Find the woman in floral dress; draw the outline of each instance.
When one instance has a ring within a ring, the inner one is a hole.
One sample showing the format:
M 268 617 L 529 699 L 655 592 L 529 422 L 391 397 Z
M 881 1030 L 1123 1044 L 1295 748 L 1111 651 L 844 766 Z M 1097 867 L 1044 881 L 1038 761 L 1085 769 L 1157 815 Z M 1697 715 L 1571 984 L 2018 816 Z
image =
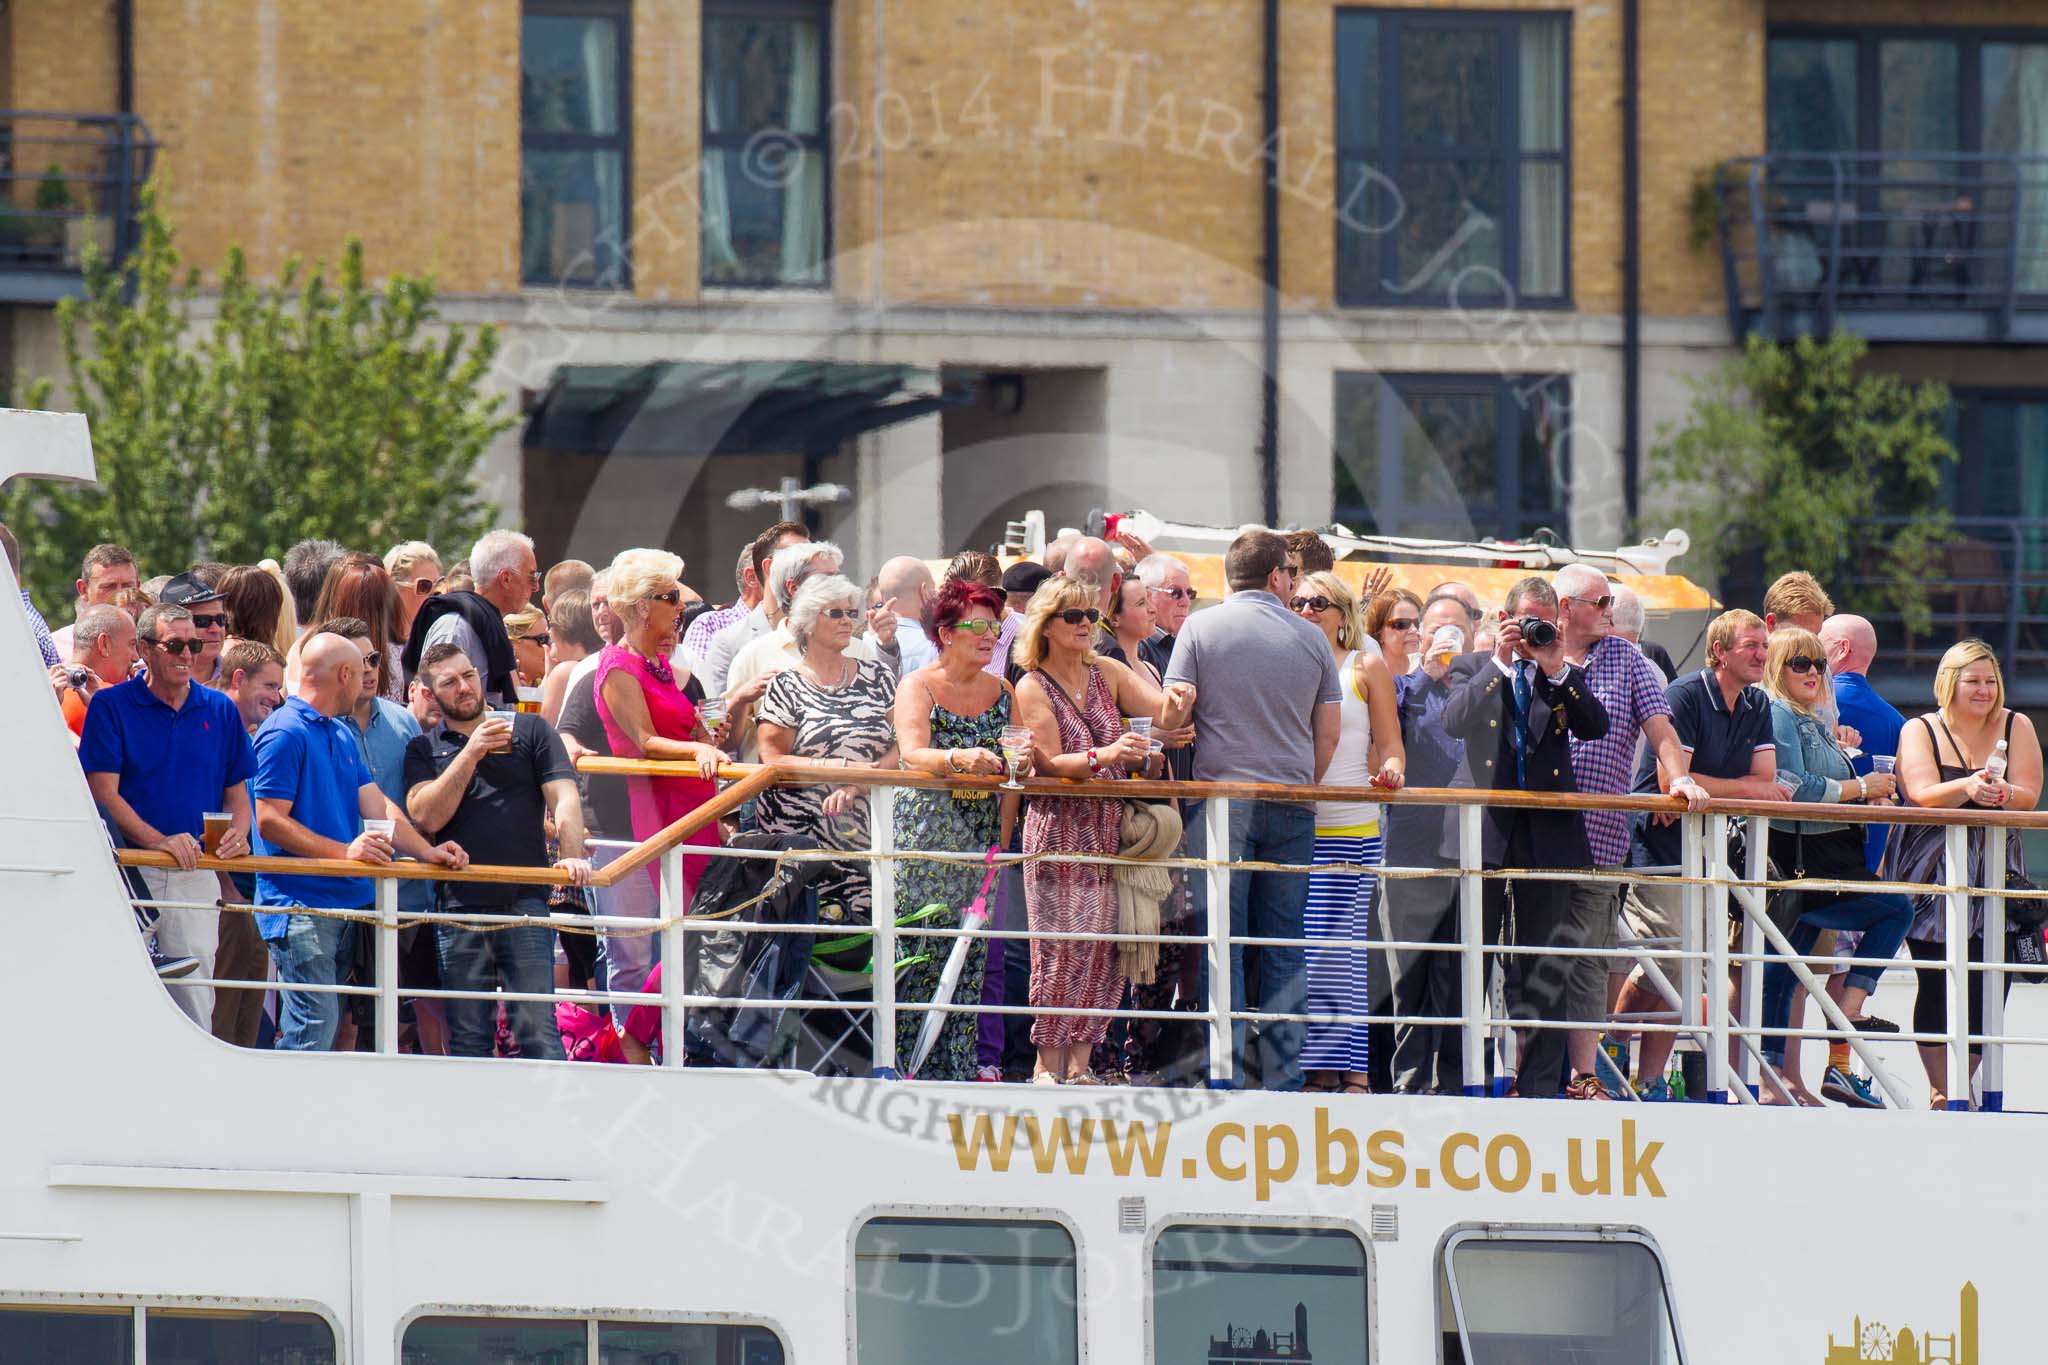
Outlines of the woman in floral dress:
M 895 725 L 904 767 L 938 776 L 997 775 L 1004 771 L 998 741 L 1013 716 L 1014 699 L 1007 681 L 986 669 L 995 651 L 1004 604 L 1000 593 L 975 581 L 949 580 L 935 599 L 925 628 L 939 649 L 936 659 L 903 679 L 896 696 Z M 978 853 L 1005 843 L 1017 808 L 1015 796 L 978 790 L 903 789 L 896 798 L 895 843 L 902 850 Z M 899 920 L 936 904 L 945 910 L 917 923 L 924 928 L 957 928 L 983 882 L 985 869 L 978 865 L 910 859 L 897 864 L 897 911 Z M 949 1014 L 929 1056 L 916 1073 L 919 1079 L 957 1080 L 998 1079 L 980 1074 L 977 1064 L 979 1017 L 972 1007 L 982 996 L 987 944 L 973 941 L 951 1001 L 969 1007 Z M 904 967 L 897 980 L 898 1002 L 929 1002 L 957 939 L 906 935 L 897 940 Z M 929 1012 L 910 1010 L 898 1014 L 898 1057 L 907 1069 Z

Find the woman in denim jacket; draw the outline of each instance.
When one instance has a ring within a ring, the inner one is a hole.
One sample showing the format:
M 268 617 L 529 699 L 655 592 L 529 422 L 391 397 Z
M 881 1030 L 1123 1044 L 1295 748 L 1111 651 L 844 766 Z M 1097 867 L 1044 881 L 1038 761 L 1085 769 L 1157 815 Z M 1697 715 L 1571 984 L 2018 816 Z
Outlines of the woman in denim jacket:
M 1880 772 L 1858 778 L 1821 713 L 1828 692 L 1825 650 L 1816 634 L 1798 627 L 1784 627 L 1771 635 L 1763 683 L 1772 698 L 1777 780 L 1789 801 L 1827 804 L 1889 801 L 1896 779 Z M 1862 933 L 1858 959 L 1888 961 L 1898 954 L 1911 920 L 1911 902 L 1899 894 L 1803 890 L 1798 918 L 1787 935 L 1798 957 L 1807 958 L 1824 929 Z M 1869 880 L 1862 825 L 1835 821 L 1773 821 L 1769 848 L 1779 876 L 1844 881 Z M 1883 969 L 1861 964 L 1850 969 L 1838 1004 L 1860 1031 L 1897 1032 L 1896 1025 L 1861 1013 Z M 1773 961 L 1765 968 L 1762 1024 L 1767 1028 L 1787 1028 L 1796 979 L 1788 964 Z M 1831 1063 L 1823 1080 L 1822 1094 L 1854 1107 L 1881 1107 L 1865 1079 Z M 1782 1068 L 1788 1040 L 1782 1035 L 1763 1039 L 1762 1051 L 1773 1067 Z M 1791 1090 L 1800 1103 L 1818 1103 L 1793 1077 Z

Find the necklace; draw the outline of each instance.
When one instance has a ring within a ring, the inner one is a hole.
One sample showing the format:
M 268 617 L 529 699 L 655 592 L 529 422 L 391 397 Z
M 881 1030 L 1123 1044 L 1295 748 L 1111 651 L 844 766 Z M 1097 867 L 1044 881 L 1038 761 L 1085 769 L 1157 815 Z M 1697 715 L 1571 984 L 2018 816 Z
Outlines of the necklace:
M 824 691 L 833 692 L 844 690 L 852 681 L 855 670 L 851 660 L 842 654 L 838 661 L 840 665 L 838 681 L 834 682 L 827 682 L 818 668 L 807 658 L 802 661 L 802 667 L 815 686 Z
M 629 643 L 627 648 L 646 665 L 649 672 L 657 681 L 667 684 L 674 684 L 674 671 L 669 658 L 650 656 L 637 646 Z

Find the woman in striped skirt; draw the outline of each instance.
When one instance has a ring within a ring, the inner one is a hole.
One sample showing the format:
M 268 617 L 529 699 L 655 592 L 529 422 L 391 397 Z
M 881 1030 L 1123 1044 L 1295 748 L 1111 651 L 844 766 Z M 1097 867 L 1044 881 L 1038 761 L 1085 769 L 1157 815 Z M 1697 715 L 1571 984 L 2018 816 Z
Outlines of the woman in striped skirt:
M 1342 684 L 1339 743 L 1323 779 L 1324 785 L 1399 789 L 1404 779 L 1405 762 L 1392 676 L 1383 658 L 1362 646 L 1366 636 L 1358 598 L 1340 577 L 1328 571 L 1309 575 L 1297 584 L 1291 608 L 1324 631 L 1338 660 Z M 1318 947 L 1317 939 L 1361 941 L 1371 936 L 1371 911 L 1377 879 L 1361 872 L 1332 871 L 1311 873 L 1304 921 L 1307 1012 L 1311 1015 L 1364 1015 L 1369 1011 L 1368 952 L 1364 947 Z M 1368 1093 L 1368 1025 L 1363 1022 L 1308 1023 L 1301 1059 L 1308 1091 Z M 1379 804 L 1360 801 L 1318 802 L 1313 858 L 1315 864 L 1377 865 L 1382 857 Z M 1395 616 L 1420 614 L 1405 601 L 1392 609 Z

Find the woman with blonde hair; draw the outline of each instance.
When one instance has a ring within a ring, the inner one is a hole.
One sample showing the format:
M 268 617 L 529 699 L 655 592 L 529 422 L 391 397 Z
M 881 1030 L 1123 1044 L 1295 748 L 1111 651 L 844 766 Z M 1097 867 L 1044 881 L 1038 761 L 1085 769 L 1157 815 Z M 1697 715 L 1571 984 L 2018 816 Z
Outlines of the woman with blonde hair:
M 1788 801 L 1827 804 L 1890 801 L 1895 778 L 1882 772 L 1857 777 L 1827 715 L 1831 705 L 1825 646 L 1812 631 L 1789 625 L 1770 635 L 1762 686 L 1771 697 L 1776 781 Z M 1811 955 L 1824 929 L 1861 934 L 1857 958 L 1889 959 L 1897 954 L 1913 912 L 1903 895 L 1882 892 L 1798 891 L 1798 915 L 1786 936 L 1798 957 Z M 1871 880 L 1864 852 L 1864 826 L 1842 822 L 1777 820 L 1770 829 L 1770 855 L 1780 877 L 1855 882 Z M 1861 1013 L 1883 970 L 1860 965 L 1850 969 L 1838 1004 L 1858 1030 L 1896 1033 L 1896 1025 Z M 1764 972 L 1762 1022 L 1766 1030 L 1789 1028 L 1796 979 L 1789 965 L 1773 960 Z M 1854 1108 L 1881 1107 L 1868 1082 L 1832 1060 L 1823 1078 L 1822 1095 Z M 1788 1102 L 1818 1104 L 1799 1079 L 1797 1066 L 1786 1070 L 1787 1036 L 1765 1035 L 1760 1049 L 1772 1068 L 1784 1075 L 1788 1089 L 1777 1093 Z
M 552 664 L 551 652 L 552 638 L 546 617 L 538 607 L 530 606 L 503 616 L 503 621 L 514 651 L 517 682 L 521 688 L 540 688 Z
M 1939 663 L 1933 685 L 1937 709 L 1910 721 L 1901 733 L 1897 773 L 1905 798 L 1915 806 L 1975 810 L 2033 810 L 2041 798 L 2043 759 L 2038 735 L 2029 717 L 2007 708 L 2001 670 L 1991 646 L 1974 637 L 1949 648 Z M 1946 992 L 1947 908 L 1942 894 L 1914 895 L 1914 917 L 1905 943 L 1918 968 L 1913 1031 L 1940 1035 L 1949 1029 Z M 1903 881 L 1946 885 L 1945 830 L 1939 825 L 1905 826 L 1894 849 L 1891 875 Z M 1968 1108 L 1969 1095 L 1947 1096 L 1946 1056 L 1941 1044 L 1922 1044 L 1919 1049 L 1935 1108 Z M 1968 831 L 1968 884 L 1981 887 L 1986 875 L 1986 830 L 1974 827 Z M 1968 956 L 1972 963 L 1983 961 L 1985 903 L 1983 897 L 1970 898 Z M 1981 1034 L 1988 975 L 1973 972 L 1968 1005 L 1971 1033 Z M 2025 875 L 2024 848 L 2016 830 L 2006 840 L 2007 880 Z M 1981 1044 L 1969 1048 L 1972 1074 L 1981 1059 Z M 1997 989 L 2008 990 L 2011 978 L 2000 975 Z M 2004 772 L 1998 773 L 1999 746 L 2003 745 Z
M 1384 658 L 1363 647 L 1368 635 L 1356 595 L 1335 572 L 1321 570 L 1297 581 L 1290 608 L 1323 631 L 1337 660 L 1342 681 L 1339 740 L 1322 783 L 1331 786 L 1376 786 L 1395 791 L 1404 782 L 1405 758 L 1393 677 Z M 1357 948 L 1318 947 L 1315 941 L 1371 939 L 1376 879 L 1362 872 L 1311 872 L 1304 916 L 1306 1012 L 1311 1015 L 1365 1015 L 1370 1009 L 1368 952 Z M 1368 1092 L 1369 1026 L 1361 1022 L 1308 1023 L 1301 1058 L 1308 1090 L 1362 1094 Z M 1378 802 L 1324 801 L 1317 803 L 1312 863 L 1320 865 L 1378 865 L 1384 853 Z
M 1195 701 L 1194 688 L 1179 683 L 1162 690 L 1130 667 L 1094 653 L 1100 619 L 1101 588 L 1084 580 L 1055 577 L 1034 594 L 1015 647 L 1015 662 L 1024 675 L 1016 687 L 1019 722 L 1032 732 L 1034 770 L 1041 775 L 1073 779 L 1113 778 L 1150 759 L 1149 740 L 1123 728 L 1123 716 L 1151 717 L 1163 729 L 1184 725 Z M 1036 860 L 1025 867 L 1028 926 L 1035 931 L 1113 935 L 1119 925 L 1115 882 L 1109 866 Z M 1125 988 L 1116 944 L 1105 938 L 1031 941 L 1030 1004 L 1040 1008 L 1115 1009 Z M 1027 856 L 1048 852 L 1114 856 L 1119 850 L 1123 802 L 1103 797 L 1036 797 L 1027 804 L 1022 847 Z M 1030 1034 L 1038 1055 L 1034 1084 L 1097 1084 L 1087 1067 L 1091 1051 L 1107 1035 L 1107 1017 L 1047 1014 L 1035 1019 Z
M 383 565 L 393 581 L 398 600 L 397 640 L 401 648 L 409 638 L 413 618 L 423 600 L 435 593 L 442 571 L 438 551 L 424 541 L 410 541 L 393 547 L 384 554 Z

